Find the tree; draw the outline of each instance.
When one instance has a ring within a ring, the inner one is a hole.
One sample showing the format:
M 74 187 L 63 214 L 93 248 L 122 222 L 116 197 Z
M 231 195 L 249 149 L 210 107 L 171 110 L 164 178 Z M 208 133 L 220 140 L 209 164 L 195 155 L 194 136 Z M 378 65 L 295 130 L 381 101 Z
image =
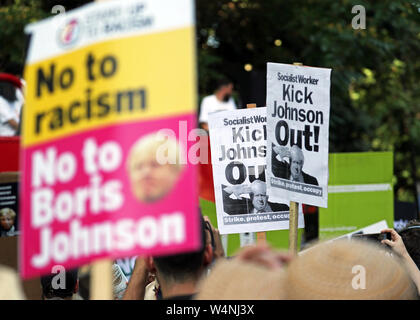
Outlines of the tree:
M 398 199 L 414 201 L 416 179 L 420 174 L 419 156 L 420 144 L 420 60 L 418 56 L 420 49 L 420 0 L 402 1 L 389 0 L 373 1 L 361 0 L 356 3 L 366 8 L 366 29 L 353 29 L 351 23 L 355 15 L 352 10 L 355 3 L 349 0 L 297 0 L 293 1 L 269 0 L 196 0 L 199 92 L 201 96 L 210 93 L 214 81 L 226 74 L 238 82 L 240 95 L 246 103 L 252 95 L 249 91 L 255 89 L 260 96 L 265 97 L 265 71 L 267 61 L 288 63 L 301 62 L 308 65 L 332 68 L 330 135 L 330 152 L 375 151 L 393 151 L 395 155 L 395 191 Z M 32 0 L 8 0 L 0 9 L 0 70 L 16 73 L 23 67 L 25 47 L 24 25 L 51 15 L 51 9 L 56 5 L 63 5 L 67 11 L 89 1 L 79 0 L 70 2 L 51 0 L 38 1 Z M 243 70 L 246 63 L 252 71 Z M 246 86 L 248 81 L 253 86 Z
M 299 0 L 295 1 L 257 0 L 225 0 L 213 1 L 197 0 L 197 33 L 199 53 L 200 94 L 204 94 L 216 70 L 239 79 L 249 76 L 243 68 L 244 64 L 252 64 L 254 70 L 264 74 L 267 61 L 287 63 L 301 62 L 307 65 L 332 68 L 330 139 L 330 152 L 383 151 L 395 151 L 395 193 L 400 200 L 414 200 L 416 177 L 420 174 L 418 152 L 420 141 L 420 121 L 419 99 L 420 61 L 417 56 L 420 51 L 419 1 L 397 2 L 392 0 L 374 1 L 358 1 L 366 10 L 366 29 L 353 30 L 351 22 L 354 16 L 352 12 L 353 2 L 346 0 Z
M 47 14 L 40 7 L 37 1 L 32 0 L 26 1 L 21 1 L 17 0 L 5 6 L 0 6 L 0 42 L 1 46 L 0 55 L 0 70 L 3 72 L 7 72 L 15 74 L 22 74 L 23 64 L 27 42 L 27 39 L 24 33 L 24 29 L 25 25 L 39 20 L 47 16 Z

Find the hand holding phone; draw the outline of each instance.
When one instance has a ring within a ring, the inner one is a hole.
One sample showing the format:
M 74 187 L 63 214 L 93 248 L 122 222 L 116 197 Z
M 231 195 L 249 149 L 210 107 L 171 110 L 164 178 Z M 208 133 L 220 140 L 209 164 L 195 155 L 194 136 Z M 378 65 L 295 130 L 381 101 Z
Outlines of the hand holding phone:
M 390 235 L 391 239 L 383 239 L 381 242 L 387 245 L 392 248 L 392 250 L 398 254 L 402 257 L 404 257 L 409 254 L 408 253 L 401 237 L 394 229 L 385 229 L 380 232 L 382 233 L 386 233 Z
M 364 234 L 354 234 L 351 236 L 353 239 L 364 240 L 368 240 L 376 242 L 381 242 L 381 244 L 383 240 L 391 240 L 391 233 L 387 232 L 380 233 Z

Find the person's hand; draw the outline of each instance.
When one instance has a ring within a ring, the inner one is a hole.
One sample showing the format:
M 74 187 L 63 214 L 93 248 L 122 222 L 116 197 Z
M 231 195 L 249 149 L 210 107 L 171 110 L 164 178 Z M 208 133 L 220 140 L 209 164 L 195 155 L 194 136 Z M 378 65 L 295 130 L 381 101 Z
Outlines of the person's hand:
M 250 192 L 250 187 L 247 185 L 239 184 L 241 185 L 235 185 L 229 186 L 224 189 L 227 193 L 231 194 L 233 193 L 238 199 L 242 199 L 241 196 L 242 194 L 246 194 Z
M 135 272 L 137 273 L 141 272 L 147 274 L 148 272 L 147 264 L 146 261 L 146 257 L 140 256 L 139 255 L 136 259 L 132 274 L 133 273 Z
M 274 152 L 278 154 L 281 159 L 286 158 L 284 157 L 290 158 L 291 154 L 289 148 L 284 146 L 274 146 L 273 149 Z
M 266 244 L 259 244 L 255 246 L 244 247 L 238 254 L 235 258 L 241 260 L 245 262 L 253 263 L 270 269 L 277 269 L 282 268 L 292 260 L 293 256 L 287 253 L 283 252 L 276 251 L 272 249 Z
M 136 260 L 134 268 L 130 279 L 123 297 L 123 300 L 144 300 L 144 295 L 145 289 L 149 272 L 147 264 L 147 258 L 138 256 Z
M 393 251 L 397 253 L 402 259 L 403 263 L 404 263 L 411 278 L 415 284 L 417 288 L 418 295 L 420 296 L 420 271 L 416 264 L 410 256 L 405 246 L 401 236 L 393 229 L 385 229 L 380 232 L 383 233 L 387 232 L 391 233 L 391 241 L 387 239 L 380 241 L 385 244 L 391 247 Z
M 394 229 L 385 229 L 380 232 L 382 233 L 390 233 L 391 235 L 391 240 L 386 239 L 381 241 L 382 243 L 387 245 L 392 248 L 393 251 L 402 257 L 406 257 L 408 254 L 407 250 L 401 237 Z
M 203 216 L 204 220 L 209 223 L 213 236 L 214 242 L 215 248 L 214 246 L 213 254 L 216 260 L 217 259 L 225 256 L 224 249 L 222 243 L 220 234 L 218 229 L 214 227 L 211 223 L 210 218 L 209 220 L 208 216 Z M 211 243 L 211 239 L 208 240 L 210 240 L 209 242 Z

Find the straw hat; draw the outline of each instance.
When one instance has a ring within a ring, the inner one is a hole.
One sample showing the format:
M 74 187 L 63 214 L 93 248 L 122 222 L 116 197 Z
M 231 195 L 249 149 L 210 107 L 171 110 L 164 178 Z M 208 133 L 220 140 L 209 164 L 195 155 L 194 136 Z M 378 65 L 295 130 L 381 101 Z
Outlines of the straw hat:
M 24 300 L 25 296 L 23 291 L 22 284 L 16 272 L 12 269 L 6 266 L 0 265 L 0 300 Z
M 399 259 L 392 256 L 378 245 L 357 241 L 342 240 L 318 245 L 291 262 L 288 268 L 285 283 L 285 289 L 287 293 L 287 299 L 318 299 L 322 300 L 329 299 L 361 300 L 370 299 L 386 300 L 391 299 L 416 299 L 416 291 L 414 285 Z
M 197 300 L 281 300 L 285 297 L 283 288 L 284 270 L 279 270 L 273 271 L 255 264 L 241 261 L 237 259 L 226 260 L 226 259 L 216 263 L 210 274 L 199 286 Z

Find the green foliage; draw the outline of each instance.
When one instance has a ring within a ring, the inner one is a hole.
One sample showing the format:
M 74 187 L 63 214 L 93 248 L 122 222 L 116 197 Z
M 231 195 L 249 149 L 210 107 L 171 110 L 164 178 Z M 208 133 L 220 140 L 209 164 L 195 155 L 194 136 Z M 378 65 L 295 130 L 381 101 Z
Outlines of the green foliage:
M 26 42 L 24 31 L 25 25 L 43 18 L 47 16 L 47 13 L 41 10 L 39 6 L 39 1 L 31 0 L 26 1 L 22 0 L 15 0 L 11 5 L 0 7 L 0 48 L 0 72 L 6 71 L 14 73 L 21 73 L 23 64 Z
M 300 62 L 306 65 L 332 68 L 330 135 L 330 152 L 375 151 L 395 151 L 395 192 L 400 199 L 413 200 L 416 177 L 420 174 L 419 154 L 420 146 L 420 47 L 420 0 L 403 1 L 387 0 L 376 1 L 360 0 L 356 1 L 344 0 L 196 0 L 199 94 L 203 96 L 212 90 L 212 84 L 223 75 L 234 75 L 237 80 L 249 75 L 244 69 L 244 64 L 251 63 L 255 72 L 265 73 L 267 61 L 287 63 Z M 63 1 L 8 0 L 9 5 L 0 6 L 0 71 L 19 70 L 23 65 L 25 38 L 23 31 L 25 25 L 51 15 L 51 8 Z M 355 15 L 351 11 L 354 5 L 363 5 L 366 9 L 366 30 L 353 30 L 351 23 Z M 67 11 L 88 1 L 76 0 L 64 5 Z
M 221 0 L 215 1 L 197 0 L 198 40 L 199 55 L 218 57 L 224 59 L 213 65 L 213 71 L 239 73 L 238 78 L 246 75 L 243 66 L 246 62 L 265 72 L 267 61 L 287 63 L 300 62 L 306 65 L 332 68 L 330 136 L 330 152 L 375 151 L 395 151 L 395 194 L 402 200 L 413 200 L 416 176 L 420 171 L 418 152 L 420 148 L 420 80 L 420 24 L 419 1 L 401 2 L 393 0 L 370 1 L 328 0 L 299 0 L 291 1 L 269 0 Z M 351 23 L 354 16 L 351 11 L 354 5 L 363 5 L 366 9 L 366 29 L 354 30 Z M 281 46 L 275 46 L 275 39 L 281 40 Z M 199 64 L 199 73 L 206 72 Z M 206 89 L 200 85 L 200 90 Z M 212 68 L 207 64 L 206 69 Z

